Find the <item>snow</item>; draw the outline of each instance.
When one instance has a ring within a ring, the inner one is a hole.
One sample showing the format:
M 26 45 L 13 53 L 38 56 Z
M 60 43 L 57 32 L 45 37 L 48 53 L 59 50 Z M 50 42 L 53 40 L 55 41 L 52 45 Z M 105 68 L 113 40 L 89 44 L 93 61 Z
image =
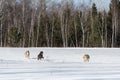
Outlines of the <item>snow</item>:
M 120 49 L 118 48 L 0 48 L 0 80 L 120 80 Z M 38 55 L 41 50 L 42 52 L 43 50 L 45 59 L 40 61 L 39 61 L 35 59 L 37 55 Z M 90 62 L 83 62 L 82 58 L 84 54 L 89 54 L 91 58 L 90 57 Z M 30 52 L 30 59 L 26 59 L 24 56 L 25 51 L 26 51 L 29 50 Z

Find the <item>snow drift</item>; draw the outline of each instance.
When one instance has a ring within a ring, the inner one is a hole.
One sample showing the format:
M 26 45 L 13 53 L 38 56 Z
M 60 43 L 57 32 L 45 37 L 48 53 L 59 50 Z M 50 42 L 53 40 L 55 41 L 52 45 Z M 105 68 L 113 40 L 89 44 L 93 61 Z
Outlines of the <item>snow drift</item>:
M 120 80 L 120 49 L 118 48 L 76 48 L 0 48 L 0 80 Z M 45 59 L 41 61 L 36 60 L 36 58 L 40 51 L 43 51 L 44 53 L 44 57 Z M 89 54 L 91 58 L 90 57 L 90 62 L 86 63 L 83 62 L 82 58 L 84 54 Z M 26 51 L 29 50 L 30 52 L 30 59 L 26 59 L 24 56 L 25 51 Z

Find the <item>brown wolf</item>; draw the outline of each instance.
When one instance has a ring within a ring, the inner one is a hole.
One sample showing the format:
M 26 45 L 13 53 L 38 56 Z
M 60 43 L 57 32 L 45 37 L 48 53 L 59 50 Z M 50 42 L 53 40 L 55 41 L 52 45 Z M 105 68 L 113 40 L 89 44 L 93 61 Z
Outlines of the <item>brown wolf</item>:
M 83 57 L 83 61 L 85 62 L 89 62 L 90 56 L 87 54 L 86 53 Z

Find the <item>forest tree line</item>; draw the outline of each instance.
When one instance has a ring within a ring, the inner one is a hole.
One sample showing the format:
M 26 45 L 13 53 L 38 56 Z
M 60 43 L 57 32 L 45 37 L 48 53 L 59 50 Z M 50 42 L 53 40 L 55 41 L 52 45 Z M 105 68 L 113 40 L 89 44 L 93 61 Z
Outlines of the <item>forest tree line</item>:
M 62 0 L 61 2 L 57 3 L 55 1 L 51 2 L 48 0 L 38 0 L 38 1 L 34 3 L 33 0 L 0 0 L 0 47 L 119 47 L 120 45 L 120 0 L 111 0 L 111 2 L 109 6 L 109 11 L 103 10 L 99 11 L 97 8 L 95 3 L 94 3 L 89 7 L 84 4 L 74 4 L 74 1 L 70 0 Z

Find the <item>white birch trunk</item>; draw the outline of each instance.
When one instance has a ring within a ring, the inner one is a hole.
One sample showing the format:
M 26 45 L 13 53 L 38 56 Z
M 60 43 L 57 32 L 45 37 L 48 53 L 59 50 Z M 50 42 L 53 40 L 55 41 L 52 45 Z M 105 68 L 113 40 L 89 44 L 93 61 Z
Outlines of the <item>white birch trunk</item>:
M 63 16 L 64 15 L 60 14 L 61 26 L 61 31 L 63 44 L 63 47 L 66 47 L 65 40 L 65 36 L 64 29 Z

